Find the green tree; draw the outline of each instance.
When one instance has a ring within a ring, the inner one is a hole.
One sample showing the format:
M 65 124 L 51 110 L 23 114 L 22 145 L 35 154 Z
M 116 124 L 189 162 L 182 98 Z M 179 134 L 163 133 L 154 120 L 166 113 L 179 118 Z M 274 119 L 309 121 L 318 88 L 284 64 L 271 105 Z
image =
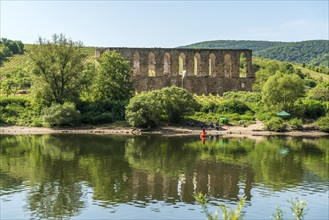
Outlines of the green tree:
M 161 105 L 167 118 L 169 122 L 180 122 L 183 116 L 193 113 L 197 106 L 198 105 L 192 94 L 188 92 L 184 89 L 175 87 L 167 87 L 158 91 L 161 102 Z
M 126 108 L 126 118 L 128 122 L 131 126 L 138 127 L 149 128 L 158 126 L 160 122 L 160 118 L 162 113 L 162 109 L 160 106 L 160 102 L 158 98 L 156 98 L 156 95 L 154 91 L 149 91 L 151 92 L 142 93 L 130 99 L 128 106 Z
M 75 42 L 67 38 L 62 34 L 58 35 L 54 34 L 51 40 L 39 38 L 39 44 L 32 49 L 28 54 L 32 61 L 35 67 L 34 72 L 36 75 L 35 81 L 43 81 L 44 84 L 37 83 L 40 85 L 44 85 L 44 90 L 51 90 L 51 100 L 47 100 L 62 104 L 66 101 L 75 101 L 79 95 L 80 89 L 83 84 L 87 83 L 83 74 L 83 66 L 86 55 L 82 50 L 82 42 Z
M 329 82 L 325 81 L 323 82 L 318 84 L 314 89 L 310 90 L 308 95 L 309 97 L 309 98 L 321 101 L 329 101 Z
M 189 93 L 185 90 L 180 88 L 174 87 L 164 88 L 160 90 L 156 90 L 140 94 L 132 98 L 129 103 L 126 109 L 126 118 L 130 125 L 137 127 L 154 127 L 158 126 L 162 122 L 169 122 L 173 123 L 178 122 L 182 119 L 182 117 L 194 112 L 198 105 L 198 104 L 193 95 Z
M 106 100 L 104 99 L 113 100 L 127 101 L 133 96 L 133 90 L 132 83 L 130 79 L 131 68 L 130 67 L 129 62 L 124 59 L 121 55 L 114 51 L 104 52 L 98 60 L 97 58 L 98 65 L 96 65 L 95 71 L 96 71 L 94 83 L 94 100 Z
M 280 109 L 290 111 L 293 109 L 294 103 L 297 99 L 304 96 L 305 92 L 304 83 L 302 79 L 294 74 L 283 74 L 278 71 L 275 75 L 271 76 L 265 84 L 262 91 L 264 103 L 270 106 L 276 107 L 279 111 Z

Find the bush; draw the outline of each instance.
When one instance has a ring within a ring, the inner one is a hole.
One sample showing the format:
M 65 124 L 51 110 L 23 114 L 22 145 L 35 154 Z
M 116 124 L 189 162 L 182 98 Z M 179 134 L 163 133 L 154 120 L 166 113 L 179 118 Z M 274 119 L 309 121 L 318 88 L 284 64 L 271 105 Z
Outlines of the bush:
M 156 96 L 160 97 L 159 98 L 161 103 L 161 108 L 162 108 L 164 112 L 164 116 L 166 117 L 169 122 L 174 123 L 180 122 L 183 116 L 190 115 L 195 112 L 194 111 L 198 105 L 192 94 L 183 89 L 175 87 L 169 87 L 156 91 L 155 90 Z
M 159 100 L 154 98 L 155 96 L 154 91 L 150 91 L 152 92 L 148 92 L 140 94 L 130 99 L 130 101 L 127 107 L 126 108 L 126 118 L 128 122 L 131 126 L 138 127 L 149 128 L 158 126 L 160 121 L 161 113 L 162 109 L 161 109 Z
M 302 120 L 298 118 L 293 118 L 295 119 L 290 119 L 292 120 L 288 121 L 288 123 L 291 127 L 292 128 L 296 130 L 302 130 L 303 128 L 303 122 Z
M 175 123 L 180 121 L 184 116 L 189 115 L 194 112 L 198 105 L 192 94 L 183 89 L 175 87 L 168 88 L 164 88 L 160 90 L 156 90 L 140 94 L 132 98 L 129 103 L 126 109 L 126 118 L 130 125 L 137 127 L 154 127 L 158 126 L 160 122 L 168 122 Z
M 37 113 L 31 109 L 31 103 L 29 99 L 25 97 L 7 97 L 5 98 L 0 98 L 0 119 L 1 123 L 13 124 L 18 125 L 28 125 L 30 122 L 30 117 L 32 117 Z
M 77 109 L 81 112 L 81 123 L 90 124 L 96 124 L 111 123 L 117 120 L 124 120 L 125 116 L 125 110 L 126 102 L 124 101 L 116 101 L 105 99 L 107 100 L 99 100 L 92 102 L 82 102 L 77 105 Z
M 312 100 L 306 99 L 308 100 L 304 100 L 302 104 L 302 108 L 304 113 L 304 116 L 305 118 L 316 119 L 320 117 L 325 115 L 326 110 L 324 105 L 323 105 L 321 101 L 313 100 Z
M 246 104 L 240 101 L 235 99 L 230 99 L 232 100 L 226 100 L 220 103 L 219 104 L 217 110 L 218 113 L 226 112 L 229 113 L 234 113 L 243 114 L 250 109 Z
M 329 115 L 325 115 L 327 116 L 321 117 L 321 118 L 317 120 L 316 124 L 319 126 L 320 130 L 325 132 L 329 132 Z
M 269 121 L 265 122 L 265 125 L 268 130 L 271 131 L 281 132 L 286 130 L 287 126 L 284 122 L 284 120 L 280 118 L 276 117 L 272 117 Z
M 67 102 L 62 105 L 55 103 L 57 104 L 53 104 L 48 108 L 46 108 L 43 112 L 43 117 L 42 115 L 43 121 L 43 125 L 50 127 L 53 126 L 57 126 L 70 125 L 70 126 L 78 124 L 80 116 L 80 112 L 76 109 L 74 103 L 69 103 Z
M 0 106 L 2 107 L 6 107 L 8 105 L 18 105 L 24 107 L 28 104 L 30 104 L 30 100 L 24 97 L 7 97 L 3 98 L 0 98 Z

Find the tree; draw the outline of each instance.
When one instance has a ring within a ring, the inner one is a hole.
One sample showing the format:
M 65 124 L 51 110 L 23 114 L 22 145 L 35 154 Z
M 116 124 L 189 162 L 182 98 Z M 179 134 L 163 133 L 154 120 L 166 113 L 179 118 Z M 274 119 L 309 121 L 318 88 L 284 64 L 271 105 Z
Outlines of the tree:
M 168 122 L 175 123 L 180 122 L 183 117 L 190 114 L 194 112 L 198 104 L 192 94 L 191 94 L 184 89 L 173 87 L 160 89 L 143 93 L 137 95 L 131 99 L 126 109 L 126 118 L 130 125 L 137 127 L 154 127 L 158 126 L 162 122 Z
M 127 107 L 126 108 L 126 118 L 128 122 L 131 126 L 138 127 L 149 128 L 159 126 L 161 114 L 163 114 L 163 110 L 160 104 L 160 100 L 158 99 L 157 95 L 154 91 L 150 91 L 148 92 L 142 93 L 131 98 Z
M 279 109 L 290 111 L 292 110 L 295 101 L 299 98 L 304 96 L 305 92 L 304 83 L 301 78 L 294 74 L 283 74 L 278 71 L 275 75 L 271 76 L 265 84 L 262 91 L 263 95 L 263 99 L 268 106 L 273 106 Z
M 114 51 L 104 52 L 99 59 L 97 59 L 98 64 L 95 70 L 96 71 L 94 83 L 94 100 L 104 100 L 127 101 L 131 98 L 133 94 L 133 90 L 132 83 L 130 79 L 131 68 L 130 67 L 129 62 L 124 59 L 121 55 Z
M 35 80 L 38 81 L 40 80 L 44 82 L 45 90 L 50 89 L 51 93 L 51 98 L 50 102 L 53 101 L 62 105 L 66 101 L 73 101 L 77 99 L 81 87 L 85 82 L 83 74 L 83 66 L 86 55 L 82 50 L 82 42 L 75 42 L 67 38 L 62 34 L 58 35 L 56 34 L 52 36 L 52 40 L 48 40 L 39 38 L 39 45 L 33 48 L 28 54 L 32 61 L 35 67 L 34 72 L 37 76 Z
M 325 81 L 317 85 L 314 89 L 310 90 L 308 95 L 309 97 L 309 98 L 321 101 L 329 101 L 329 82 Z
M 176 123 L 181 121 L 182 117 L 194 113 L 195 109 L 197 108 L 198 104 L 191 93 L 184 89 L 176 87 L 165 87 L 157 92 L 161 102 L 161 106 L 164 111 L 164 115 L 166 116 L 168 121 L 172 123 Z

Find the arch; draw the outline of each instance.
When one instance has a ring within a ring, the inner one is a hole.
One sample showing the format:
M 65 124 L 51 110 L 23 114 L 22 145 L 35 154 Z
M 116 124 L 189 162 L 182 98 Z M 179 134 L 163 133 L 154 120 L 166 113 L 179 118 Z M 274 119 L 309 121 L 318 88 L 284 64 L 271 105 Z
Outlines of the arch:
M 184 70 L 186 74 L 186 55 L 184 53 L 180 53 L 179 58 L 179 75 L 183 75 Z
M 210 75 L 214 75 L 212 74 L 216 75 L 216 58 L 215 54 L 211 53 L 209 56 L 209 67 L 208 67 L 209 69 L 208 74 Z
M 151 77 L 155 77 L 156 75 L 156 67 L 155 54 L 152 52 L 150 52 L 148 56 L 148 76 Z
M 166 52 L 164 55 L 163 66 L 163 74 L 165 75 L 169 75 L 171 72 L 170 68 L 171 66 L 170 58 L 170 54 Z
M 239 64 L 239 77 L 241 78 L 245 78 L 247 74 L 246 71 L 247 68 L 246 67 L 247 62 L 246 61 L 246 56 L 244 52 L 243 51 L 240 55 Z
M 201 61 L 201 57 L 199 53 L 195 53 L 194 58 L 194 74 L 195 76 L 199 75 L 200 69 L 201 71 L 200 65 Z
M 134 77 L 135 75 L 139 75 L 140 73 L 140 56 L 138 52 L 136 51 L 133 55 L 133 73 Z
M 231 59 L 231 55 L 228 53 L 227 52 L 224 56 L 224 76 L 228 78 L 231 78 L 232 66 Z

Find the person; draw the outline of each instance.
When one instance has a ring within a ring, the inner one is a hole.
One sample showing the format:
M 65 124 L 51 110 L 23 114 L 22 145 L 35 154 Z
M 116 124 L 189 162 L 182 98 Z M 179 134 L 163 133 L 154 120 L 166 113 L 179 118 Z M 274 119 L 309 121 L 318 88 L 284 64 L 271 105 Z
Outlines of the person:
M 218 119 L 215 125 L 216 126 L 216 130 L 219 130 L 220 129 L 220 125 Z
M 212 121 L 209 123 L 209 127 L 211 128 L 214 128 L 214 125 Z

